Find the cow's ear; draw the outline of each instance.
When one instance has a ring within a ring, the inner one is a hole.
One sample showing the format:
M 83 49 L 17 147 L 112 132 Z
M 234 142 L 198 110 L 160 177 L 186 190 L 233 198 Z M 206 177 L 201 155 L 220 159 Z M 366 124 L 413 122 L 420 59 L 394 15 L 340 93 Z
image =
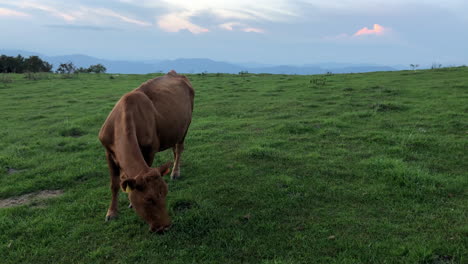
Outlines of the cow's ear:
M 128 178 L 130 179 L 126 179 L 121 183 L 121 187 L 123 191 L 129 193 L 135 189 L 136 187 L 136 180 L 132 178 Z
M 159 166 L 158 169 L 162 177 L 163 176 L 167 174 L 170 173 L 170 167 L 172 166 L 172 162 L 168 162 L 163 165 Z

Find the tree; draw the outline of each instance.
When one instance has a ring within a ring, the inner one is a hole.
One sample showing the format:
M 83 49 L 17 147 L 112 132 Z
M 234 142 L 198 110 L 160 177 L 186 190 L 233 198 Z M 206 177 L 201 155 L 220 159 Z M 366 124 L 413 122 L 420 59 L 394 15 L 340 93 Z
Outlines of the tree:
M 97 65 L 92 65 L 88 68 L 88 72 L 93 73 L 99 74 L 101 73 L 105 73 L 107 69 L 106 68 L 106 67 L 101 64 L 95 64 Z
M 29 58 L 25 58 L 20 55 L 13 57 L 4 55 L 0 55 L 0 72 L 9 73 L 13 73 L 36 72 L 50 72 L 53 66 L 49 63 L 41 59 L 37 56 L 30 56 Z
M 417 67 L 418 69 L 419 65 L 420 64 L 410 64 L 410 68 L 411 67 L 413 71 L 415 71 Z
M 95 64 L 97 65 L 92 65 L 88 68 L 80 67 L 75 70 L 76 73 L 97 73 L 95 74 L 105 73 L 107 69 L 106 68 L 106 67 L 101 64 Z
M 61 63 L 59 67 L 56 71 L 56 73 L 63 74 L 69 74 L 74 73 L 76 72 L 76 68 L 72 62 L 67 62 L 69 63 Z
M 53 66 L 53 65 L 45 61 L 43 61 L 42 70 L 44 72 L 52 72 Z
M 431 67 L 431 69 L 438 69 L 442 68 L 442 64 L 435 62 L 434 62 Z
M 25 69 L 28 72 L 42 72 L 43 70 L 43 61 L 37 56 L 31 56 L 24 61 Z
M 21 73 L 23 72 L 24 64 L 24 59 L 25 58 L 20 55 L 16 57 L 7 56 L 3 54 L 0 58 L 0 66 L 1 72 L 6 73 Z
M 0 58 L 0 72 L 2 73 L 6 73 L 7 71 L 6 64 L 7 60 L 7 56 L 5 55 L 1 55 Z
M 76 69 L 76 72 L 79 73 L 89 73 L 89 68 L 80 67 Z
M 22 56 L 18 54 L 16 57 L 11 60 L 12 62 L 13 67 L 13 71 L 12 72 L 18 73 L 22 73 L 24 72 L 26 67 L 25 66 L 25 58 Z

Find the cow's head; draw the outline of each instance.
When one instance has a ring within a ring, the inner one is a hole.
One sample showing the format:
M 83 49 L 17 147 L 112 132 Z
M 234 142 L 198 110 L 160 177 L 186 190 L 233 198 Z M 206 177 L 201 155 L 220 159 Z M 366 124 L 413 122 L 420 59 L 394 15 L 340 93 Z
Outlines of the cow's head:
M 168 192 L 168 188 L 162 176 L 168 173 L 170 170 L 171 163 L 169 162 L 157 168 L 152 168 L 147 172 L 141 174 L 134 178 L 125 179 L 121 184 L 123 190 L 129 193 L 129 198 L 132 206 L 136 213 L 146 221 L 150 226 L 150 231 L 161 233 L 168 229 L 171 223 L 169 215 L 166 208 L 166 196 Z

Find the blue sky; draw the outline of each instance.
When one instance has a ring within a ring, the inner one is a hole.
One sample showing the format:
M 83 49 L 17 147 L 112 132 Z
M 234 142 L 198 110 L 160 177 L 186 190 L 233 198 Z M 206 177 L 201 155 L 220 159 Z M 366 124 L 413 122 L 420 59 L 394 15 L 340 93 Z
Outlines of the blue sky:
M 386 64 L 429 64 L 436 62 L 446 65 L 457 64 L 468 64 L 468 53 L 465 48 L 468 42 L 468 1 L 464 0 L 325 0 L 226 0 L 222 1 L 206 0 L 170 0 L 121 0 L 117 1 L 95 0 L 0 0 L 0 49 L 19 49 L 38 52 L 48 55 L 83 54 L 109 59 L 140 60 L 187 58 L 205 58 L 235 62 L 255 62 L 269 64 L 311 64 L 325 62 L 367 63 Z

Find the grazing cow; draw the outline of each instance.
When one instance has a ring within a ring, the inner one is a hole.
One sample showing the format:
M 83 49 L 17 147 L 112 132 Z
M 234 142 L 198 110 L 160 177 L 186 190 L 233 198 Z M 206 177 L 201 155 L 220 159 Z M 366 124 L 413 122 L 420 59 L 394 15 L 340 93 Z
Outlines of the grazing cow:
M 155 153 L 169 148 L 173 148 L 174 161 L 171 179 L 177 179 L 180 175 L 180 157 L 184 147 L 184 139 L 191 122 L 194 99 L 194 91 L 188 79 L 184 76 L 172 71 L 161 77 L 149 80 L 136 89 L 124 95 L 116 104 L 104 123 L 99 133 L 99 138 L 106 151 L 106 156 L 111 179 L 112 200 L 106 216 L 107 221 L 117 216 L 118 194 L 120 186 L 128 194 L 131 205 L 139 216 L 143 218 L 150 226 L 151 231 L 162 232 L 170 227 L 170 219 L 166 207 L 166 197 L 168 188 L 162 176 L 170 172 L 171 161 L 157 168 L 151 168 Z

